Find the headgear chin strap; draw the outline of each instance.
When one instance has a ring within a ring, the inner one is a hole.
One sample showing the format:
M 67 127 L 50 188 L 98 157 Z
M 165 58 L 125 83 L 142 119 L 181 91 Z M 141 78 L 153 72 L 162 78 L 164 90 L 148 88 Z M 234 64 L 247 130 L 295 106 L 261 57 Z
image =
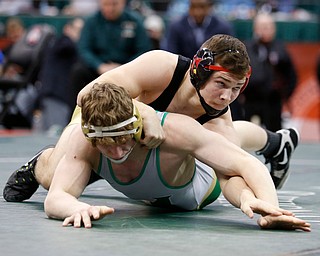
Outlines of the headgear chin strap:
M 116 164 L 121 164 L 126 161 L 129 156 L 133 150 L 136 144 L 137 143 L 135 143 L 126 154 L 119 159 L 115 159 L 108 156 L 104 156 L 106 157 L 112 162 Z
M 202 106 L 205 110 L 207 114 L 211 116 L 215 116 L 219 114 L 222 110 L 217 110 L 213 108 L 205 102 L 204 98 L 201 96 L 200 91 L 201 86 L 206 82 L 214 71 L 219 71 L 230 72 L 230 70 L 220 66 L 215 65 L 215 56 L 229 52 L 235 52 L 239 53 L 239 51 L 230 49 L 221 52 L 215 53 L 206 48 L 201 48 L 203 49 L 198 50 L 191 63 L 190 74 L 190 78 L 191 82 L 195 88 L 199 97 Z M 241 89 L 240 93 L 245 89 L 249 81 L 251 73 L 251 66 L 247 76 L 246 74 L 246 79 L 245 83 Z
M 142 119 L 136 106 L 134 104 L 134 112 L 132 117 L 126 120 L 115 125 L 107 126 L 96 126 L 82 123 L 82 130 L 84 134 L 87 139 L 107 137 L 112 137 L 126 135 L 133 134 L 134 139 L 138 142 L 140 140 L 142 133 Z M 114 131 L 120 128 L 122 128 L 131 123 L 132 123 L 134 128 L 130 130 L 116 131 Z

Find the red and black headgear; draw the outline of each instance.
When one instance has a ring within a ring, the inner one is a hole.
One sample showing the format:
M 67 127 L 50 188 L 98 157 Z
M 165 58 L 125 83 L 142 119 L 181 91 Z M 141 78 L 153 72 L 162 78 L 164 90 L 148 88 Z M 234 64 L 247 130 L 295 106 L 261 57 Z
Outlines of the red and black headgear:
M 193 58 L 191 65 L 190 72 L 191 83 L 194 85 L 197 90 L 199 90 L 202 85 L 207 81 L 213 72 L 214 71 L 220 71 L 231 72 L 231 71 L 221 66 L 219 66 L 215 65 L 215 56 L 222 54 L 229 53 L 227 52 L 234 53 L 232 52 L 239 53 L 237 52 L 239 51 L 230 49 L 220 52 L 217 53 L 213 52 L 206 48 L 203 48 L 199 50 Z M 241 89 L 240 93 L 245 89 L 248 84 L 251 73 L 251 67 L 250 69 L 246 76 L 246 80 L 244 85 Z
M 191 63 L 190 72 L 190 78 L 191 82 L 195 88 L 200 99 L 201 104 L 204 109 L 209 116 L 218 116 L 223 110 L 217 110 L 213 108 L 205 102 L 204 98 L 201 96 L 200 91 L 201 86 L 206 82 L 214 71 L 220 71 L 231 72 L 231 71 L 221 66 L 215 65 L 215 56 L 222 54 L 229 53 L 227 52 L 234 53 L 240 53 L 236 50 L 230 49 L 223 51 L 217 53 L 213 52 L 206 48 L 201 48 L 203 49 L 198 50 Z M 244 85 L 241 89 L 240 93 L 245 89 L 248 84 L 251 73 L 251 66 L 246 76 L 246 80 Z

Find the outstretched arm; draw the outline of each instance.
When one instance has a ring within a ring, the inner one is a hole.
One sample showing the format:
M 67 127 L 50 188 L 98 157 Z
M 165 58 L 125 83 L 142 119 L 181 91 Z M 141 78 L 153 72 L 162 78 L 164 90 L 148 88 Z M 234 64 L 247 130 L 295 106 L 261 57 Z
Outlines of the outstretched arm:
M 265 201 L 277 206 L 278 204 L 277 194 L 268 170 L 266 166 L 259 160 L 226 139 L 226 138 L 219 134 L 204 128 L 197 122 L 186 116 L 175 114 L 168 114 L 164 127 L 167 139 L 165 144 L 172 142 L 171 146 L 176 148 L 178 150 L 183 150 L 187 152 L 214 169 L 219 177 L 226 177 L 226 179 L 231 177 L 238 176 L 242 177 L 257 198 Z
M 261 214 L 264 218 L 258 223 L 263 227 L 281 227 L 280 223 L 290 225 L 295 221 L 301 221 L 293 217 L 291 212 L 279 208 L 278 200 L 276 191 L 269 173 L 266 167 L 257 159 L 234 144 L 229 141 L 221 135 L 203 128 L 200 124 L 188 117 L 175 114 L 171 114 L 167 116 L 164 126 L 166 134 L 166 144 L 177 150 L 187 152 L 204 163 L 210 166 L 215 170 L 221 184 L 222 191 L 226 198 L 235 206 L 239 208 L 251 218 L 254 212 Z M 301 225 L 307 232 L 310 225 L 302 221 Z M 287 218 L 282 217 L 287 215 Z M 282 219 L 277 218 L 281 216 Z M 277 220 L 279 223 L 275 224 Z
M 62 157 L 57 167 L 47 196 L 45 200 L 45 212 L 49 218 L 64 219 L 63 225 L 65 226 L 70 224 L 80 228 L 82 224 L 85 228 L 90 228 L 92 224 L 91 221 L 103 218 L 105 215 L 113 213 L 114 209 L 106 206 L 93 206 L 78 200 L 81 194 L 88 183 L 93 165 L 90 159 L 94 160 L 95 155 L 97 155 L 95 151 L 88 142 L 86 142 L 83 135 L 77 137 L 77 134 L 73 133 L 70 139 L 72 142 L 66 151 L 66 155 Z M 79 126 L 77 133 L 80 135 L 81 131 Z

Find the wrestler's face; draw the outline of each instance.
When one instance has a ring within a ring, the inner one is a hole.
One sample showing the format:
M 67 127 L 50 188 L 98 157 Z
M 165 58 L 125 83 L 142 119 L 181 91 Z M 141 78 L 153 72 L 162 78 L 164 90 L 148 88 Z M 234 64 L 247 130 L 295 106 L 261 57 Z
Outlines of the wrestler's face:
M 215 109 L 220 110 L 224 109 L 236 99 L 245 83 L 246 78 L 240 79 L 242 80 L 237 79 L 234 75 L 228 72 L 220 71 L 215 71 L 204 85 L 200 90 L 201 95 L 208 104 Z
M 126 160 L 129 155 L 133 149 L 133 148 L 136 144 L 135 140 L 132 139 L 123 144 L 114 144 L 104 145 L 97 143 L 97 147 L 99 150 L 103 155 L 111 160 L 120 161 L 119 163 L 121 163 Z

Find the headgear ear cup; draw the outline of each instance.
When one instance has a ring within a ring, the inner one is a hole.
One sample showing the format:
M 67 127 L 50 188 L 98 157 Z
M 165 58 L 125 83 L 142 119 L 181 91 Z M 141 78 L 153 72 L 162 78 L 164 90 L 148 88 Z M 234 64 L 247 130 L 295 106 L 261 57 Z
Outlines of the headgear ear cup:
M 142 119 L 139 112 L 138 108 L 134 105 L 134 111 L 133 116 L 135 116 L 137 120 L 134 123 L 133 121 L 133 126 L 136 130 L 135 135 L 134 133 L 134 138 L 136 142 L 139 142 L 141 138 L 143 129 Z
M 206 69 L 206 66 L 211 66 L 209 65 L 214 64 L 214 57 L 211 51 L 205 48 L 198 50 L 192 61 L 191 66 L 190 73 L 191 81 L 194 86 L 199 89 L 201 85 L 203 85 L 210 76 L 211 75 L 213 71 L 209 69 Z
M 86 135 L 90 132 L 88 131 L 90 131 L 87 125 L 86 126 L 83 120 L 81 123 L 81 127 L 82 131 L 85 136 L 85 138 L 89 140 L 90 142 L 91 138 Z

